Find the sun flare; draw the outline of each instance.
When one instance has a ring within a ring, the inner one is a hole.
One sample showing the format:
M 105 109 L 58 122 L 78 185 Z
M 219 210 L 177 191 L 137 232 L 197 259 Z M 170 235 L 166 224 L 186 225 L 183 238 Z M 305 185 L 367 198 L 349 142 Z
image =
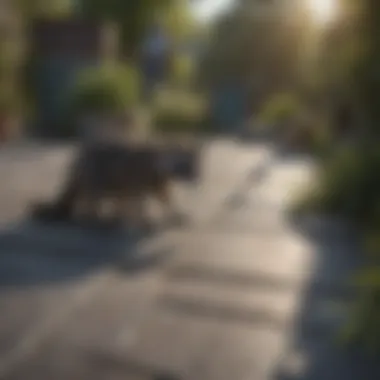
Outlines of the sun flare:
M 312 18 L 319 24 L 323 24 L 327 23 L 333 19 L 336 14 L 337 10 L 337 0 L 307 0 L 309 4 L 310 9 Z

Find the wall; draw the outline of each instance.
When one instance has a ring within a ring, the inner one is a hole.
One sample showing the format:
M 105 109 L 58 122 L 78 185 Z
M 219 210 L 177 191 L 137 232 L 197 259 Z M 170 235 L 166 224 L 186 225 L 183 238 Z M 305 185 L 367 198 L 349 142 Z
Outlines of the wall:
M 33 30 L 33 51 L 37 61 L 34 70 L 34 77 L 36 85 L 36 92 L 37 110 L 34 125 L 34 133 L 44 137 L 61 137 L 66 127 L 69 131 L 70 126 L 65 124 L 67 117 L 66 107 L 68 94 L 75 81 L 77 74 L 80 70 L 101 64 L 106 59 L 116 59 L 118 46 L 117 41 L 118 36 L 113 25 L 101 25 L 96 23 L 73 19 L 71 20 L 41 21 L 36 24 Z

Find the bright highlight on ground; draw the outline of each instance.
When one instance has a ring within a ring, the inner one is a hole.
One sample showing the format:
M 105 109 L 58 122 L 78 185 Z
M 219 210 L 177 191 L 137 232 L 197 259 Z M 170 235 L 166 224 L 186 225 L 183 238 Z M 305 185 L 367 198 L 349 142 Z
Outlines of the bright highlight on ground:
M 329 22 L 336 16 L 338 5 L 336 0 L 305 0 L 308 1 L 312 17 L 316 23 L 321 24 L 325 24 Z

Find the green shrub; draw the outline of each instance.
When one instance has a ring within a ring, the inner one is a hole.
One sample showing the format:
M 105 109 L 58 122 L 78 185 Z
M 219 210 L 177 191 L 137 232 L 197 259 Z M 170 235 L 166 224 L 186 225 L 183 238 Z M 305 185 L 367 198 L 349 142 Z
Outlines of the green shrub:
M 0 113 L 3 117 L 3 115 L 7 115 L 14 112 L 18 107 L 19 103 L 17 99 L 15 99 L 15 97 L 3 92 L 4 91 L 0 91 Z
M 290 143 L 292 147 L 303 150 L 316 155 L 321 158 L 327 155 L 332 147 L 332 136 L 328 127 L 317 119 L 310 116 L 306 116 L 301 119 L 293 121 L 289 126 L 287 131 L 283 131 L 284 133 L 283 137 Z
M 124 111 L 133 107 L 139 102 L 140 86 L 139 77 L 137 71 L 130 67 L 114 65 L 94 68 L 83 70 L 78 76 L 77 81 L 70 96 L 69 105 L 71 114 L 77 116 L 88 113 L 108 113 Z
M 173 57 L 172 64 L 171 82 L 175 85 L 182 86 L 186 87 L 191 81 L 193 77 L 194 73 L 194 65 L 193 61 L 190 57 L 183 54 L 178 54 Z
M 285 123 L 292 119 L 296 118 L 302 110 L 302 106 L 301 102 L 298 97 L 294 94 L 290 93 L 282 93 L 274 96 L 265 103 L 260 113 L 259 119 L 262 122 L 269 125 L 280 124 Z
M 325 161 L 322 168 L 317 191 L 315 190 L 306 198 L 307 208 L 337 214 L 345 217 L 357 225 L 362 239 L 364 251 L 368 254 L 367 258 L 375 261 L 371 261 L 378 264 L 380 255 L 380 152 L 377 146 L 359 147 L 342 149 Z M 348 324 L 343 328 L 342 334 L 343 342 L 347 344 L 355 343 L 370 349 L 376 354 L 380 354 L 380 267 L 372 264 L 360 272 L 354 283 L 358 292 L 357 297 L 349 314 Z
M 339 214 L 351 220 L 360 226 L 366 227 L 370 224 L 374 217 L 374 205 L 378 203 L 380 191 L 380 176 L 376 174 L 380 172 L 380 152 L 374 148 L 346 148 L 338 151 L 332 156 L 324 162 L 318 182 L 318 185 L 314 188 L 307 201 L 314 208 L 327 213 Z
M 169 89 L 159 91 L 156 95 L 153 107 L 153 117 L 155 128 L 160 131 L 171 132 L 194 132 L 199 131 L 204 128 L 204 121 L 206 112 L 206 102 L 200 95 L 187 92 Z
M 6 116 L 18 114 L 24 110 L 25 106 L 24 98 L 23 98 L 21 90 L 15 86 L 11 90 L 8 88 L 0 88 L 0 113 L 2 116 Z
M 341 341 L 346 345 L 359 345 L 377 356 L 380 352 L 380 327 L 379 323 L 380 313 L 380 268 L 371 268 L 361 271 L 353 283 L 357 287 L 358 293 L 356 300 L 352 305 L 349 311 L 349 319 L 340 332 Z
M 333 137 L 329 125 L 325 124 L 321 124 L 315 126 L 312 130 L 311 145 L 310 147 L 312 152 L 316 154 L 319 157 L 325 159 L 329 157 L 332 152 L 333 146 Z

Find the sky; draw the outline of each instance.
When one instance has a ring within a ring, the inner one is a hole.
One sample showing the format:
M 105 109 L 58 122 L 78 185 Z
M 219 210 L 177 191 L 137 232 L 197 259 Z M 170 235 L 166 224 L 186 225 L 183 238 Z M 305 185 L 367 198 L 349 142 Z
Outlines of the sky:
M 200 21 L 204 22 L 208 22 L 214 19 L 226 10 L 233 4 L 234 0 L 196 0 L 192 6 L 195 15 Z

